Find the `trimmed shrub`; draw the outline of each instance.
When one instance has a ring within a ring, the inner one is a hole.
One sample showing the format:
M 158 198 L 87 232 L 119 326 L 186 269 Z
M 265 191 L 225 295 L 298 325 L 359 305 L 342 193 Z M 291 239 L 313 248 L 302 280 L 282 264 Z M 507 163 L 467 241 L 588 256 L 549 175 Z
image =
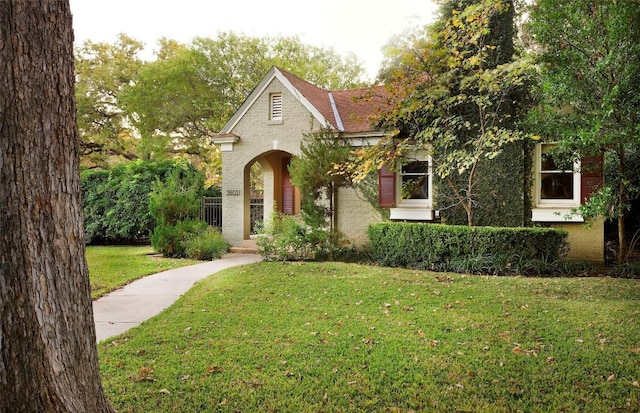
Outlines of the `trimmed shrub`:
M 229 245 L 222 237 L 221 233 L 217 228 L 209 227 L 203 231 L 186 240 L 185 244 L 185 251 L 188 258 L 199 260 L 211 260 L 219 258 L 228 251 Z
M 481 273 L 512 273 L 517 266 L 523 267 L 529 263 L 537 260 L 549 263 L 563 260 L 568 251 L 567 232 L 559 229 L 535 228 L 474 227 L 415 223 L 379 223 L 369 226 L 368 233 L 370 244 L 370 253 L 375 262 L 385 266 L 419 268 L 446 271 Z

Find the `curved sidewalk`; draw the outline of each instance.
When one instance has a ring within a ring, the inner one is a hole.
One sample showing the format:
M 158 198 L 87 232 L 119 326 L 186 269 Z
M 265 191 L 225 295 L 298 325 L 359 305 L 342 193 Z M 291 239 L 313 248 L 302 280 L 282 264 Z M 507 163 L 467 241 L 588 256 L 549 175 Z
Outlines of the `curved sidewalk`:
M 120 334 L 150 318 L 167 308 L 198 281 L 221 270 L 232 267 L 261 261 L 262 257 L 255 254 L 243 254 L 233 253 L 226 255 L 220 259 L 166 271 L 141 278 L 93 302 L 93 308 L 96 336 L 98 342 L 113 336 Z

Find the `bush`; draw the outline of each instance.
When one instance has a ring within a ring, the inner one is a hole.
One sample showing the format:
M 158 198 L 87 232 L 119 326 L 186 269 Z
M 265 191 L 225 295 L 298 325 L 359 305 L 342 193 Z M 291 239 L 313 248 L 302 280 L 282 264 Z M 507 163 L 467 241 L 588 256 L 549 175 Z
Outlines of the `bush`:
M 185 243 L 186 256 L 189 258 L 199 260 L 212 260 L 220 257 L 229 250 L 229 245 L 222 237 L 221 233 L 217 228 L 209 227 L 203 231 L 187 239 Z
M 103 242 L 114 243 L 131 243 L 146 240 L 155 227 L 156 221 L 149 211 L 150 195 L 156 182 L 163 182 L 173 170 L 180 170 L 182 174 L 199 175 L 198 171 L 189 162 L 164 160 L 160 161 L 140 160 L 119 165 L 109 170 L 86 170 L 81 173 L 81 182 L 83 197 L 83 206 L 85 233 L 87 243 Z
M 162 254 L 167 257 L 183 258 L 187 256 L 187 244 L 188 240 L 204 232 L 209 227 L 206 222 L 195 219 L 188 219 L 180 222 L 173 225 L 161 224 L 156 227 L 150 236 L 151 243 L 155 251 Z
M 372 259 L 381 265 L 393 267 L 407 267 L 447 271 L 501 274 L 509 273 L 528 268 L 529 264 L 535 262 L 547 263 L 550 268 L 553 263 L 562 262 L 568 251 L 567 232 L 560 229 L 534 228 L 473 227 L 430 224 L 390 223 L 378 223 L 370 226 L 368 230 Z
M 266 260 L 297 261 L 306 260 L 324 260 L 335 256 L 348 249 L 337 234 L 332 235 L 328 227 L 311 226 L 304 223 L 300 217 L 295 217 L 276 212 L 274 212 L 266 224 L 264 230 L 260 233 L 257 241 L 258 251 Z
M 267 260 L 295 261 L 300 260 L 310 260 L 315 258 L 315 249 L 309 238 L 308 228 L 299 220 L 279 212 L 274 212 L 257 239 L 257 245 L 259 254 Z M 316 245 L 320 249 L 320 245 Z

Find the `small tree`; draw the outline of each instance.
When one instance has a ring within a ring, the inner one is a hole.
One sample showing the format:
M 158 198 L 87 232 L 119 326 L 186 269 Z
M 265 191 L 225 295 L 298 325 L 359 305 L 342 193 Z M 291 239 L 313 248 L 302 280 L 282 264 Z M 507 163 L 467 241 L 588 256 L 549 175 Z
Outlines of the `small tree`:
M 348 141 L 334 135 L 332 131 L 325 129 L 320 132 L 306 135 L 301 144 L 301 156 L 293 158 L 289 168 L 292 182 L 300 191 L 302 199 L 302 212 L 305 223 L 313 228 L 320 228 L 329 225 L 329 232 L 331 240 L 335 243 L 338 239 L 336 218 L 337 214 L 336 208 L 338 188 L 350 185 L 350 181 L 344 174 L 336 173 L 337 168 L 347 162 L 351 153 L 351 147 Z
M 177 168 L 171 171 L 164 183 L 158 180 L 150 197 L 149 210 L 158 223 L 150 237 L 154 249 L 167 256 L 183 257 L 186 253 L 186 242 L 190 236 L 200 233 L 206 229 L 207 224 L 198 219 L 200 200 L 203 189 L 204 176 L 189 165 L 184 165 L 184 168 Z

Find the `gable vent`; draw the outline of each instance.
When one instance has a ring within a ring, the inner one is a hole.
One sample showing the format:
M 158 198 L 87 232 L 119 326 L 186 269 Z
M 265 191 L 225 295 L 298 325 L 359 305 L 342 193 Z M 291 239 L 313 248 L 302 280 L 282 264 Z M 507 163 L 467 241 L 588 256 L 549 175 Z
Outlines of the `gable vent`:
M 270 95 L 270 120 L 282 120 L 282 93 L 275 93 Z

